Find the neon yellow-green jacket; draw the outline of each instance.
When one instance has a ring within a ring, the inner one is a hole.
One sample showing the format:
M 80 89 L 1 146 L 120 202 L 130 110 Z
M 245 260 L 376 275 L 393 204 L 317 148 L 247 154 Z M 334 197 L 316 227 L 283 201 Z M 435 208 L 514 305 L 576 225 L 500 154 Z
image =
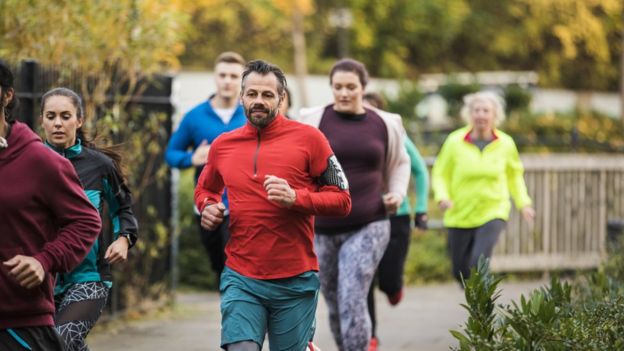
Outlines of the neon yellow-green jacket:
M 432 186 L 436 203 L 442 200 L 452 200 L 453 206 L 444 213 L 444 223 L 446 227 L 459 228 L 473 228 L 478 227 L 494 219 L 508 220 L 511 207 L 510 194 L 517 208 L 521 209 L 531 204 L 523 177 L 524 169 L 521 163 L 515 143 L 511 137 L 499 130 L 495 130 L 496 139 L 487 145 L 482 151 L 469 141 L 470 127 L 464 127 L 453 132 L 448 136 L 441 149 L 434 164 L 432 172 Z

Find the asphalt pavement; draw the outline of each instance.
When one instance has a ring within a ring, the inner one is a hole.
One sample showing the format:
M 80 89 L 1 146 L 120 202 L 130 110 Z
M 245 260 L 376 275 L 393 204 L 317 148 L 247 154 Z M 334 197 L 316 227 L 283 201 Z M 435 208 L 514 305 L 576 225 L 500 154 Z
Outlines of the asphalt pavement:
M 171 311 L 149 315 L 136 320 L 118 320 L 105 327 L 98 327 L 87 339 L 92 351 L 115 351 L 119 350 L 148 351 L 164 350 L 185 351 L 196 351 L 219 350 L 220 328 L 219 295 L 215 293 L 181 293 L 177 295 L 176 304 Z M 467 317 L 467 312 L 459 305 L 464 302 L 463 291 L 454 283 L 437 285 L 415 286 L 406 289 L 403 301 L 396 307 L 389 306 L 384 294 L 377 292 L 379 351 L 399 351 L 410 350 L 437 351 L 448 350 L 458 344 L 448 331 L 452 329 L 460 329 Z M 329 330 L 327 309 L 321 296 L 317 312 L 317 328 L 315 343 L 324 351 L 337 351 Z M 538 281 L 531 282 L 503 283 L 500 287 L 503 293 L 500 302 L 518 299 L 521 294 L 525 294 L 545 283 Z M 267 344 L 262 350 L 268 350 Z

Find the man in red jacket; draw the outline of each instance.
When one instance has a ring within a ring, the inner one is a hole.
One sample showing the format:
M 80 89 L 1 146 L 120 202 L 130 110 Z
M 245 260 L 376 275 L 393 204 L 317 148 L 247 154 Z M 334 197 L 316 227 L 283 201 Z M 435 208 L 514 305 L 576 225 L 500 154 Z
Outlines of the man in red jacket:
M 304 350 L 312 337 L 319 289 L 318 264 L 313 248 L 313 215 L 344 216 L 350 212 L 351 203 L 347 180 L 325 137 L 315 128 L 287 119 L 278 113 L 279 106 L 284 97 L 286 82 L 283 72 L 277 67 L 261 60 L 248 62 L 242 77 L 241 97 L 248 122 L 243 127 L 222 135 L 214 141 L 208 155 L 208 160 L 195 190 L 195 203 L 202 213 L 202 225 L 209 230 L 223 221 L 225 208 L 221 201 L 222 187 L 227 186 L 230 205 L 230 239 L 226 247 L 226 267 L 220 281 L 222 322 L 221 347 L 229 351 L 259 351 L 268 329 L 270 349 L 281 350 Z
M 53 298 L 54 276 L 55 272 L 67 272 L 79 264 L 85 257 L 99 233 L 101 224 L 99 215 L 84 193 L 71 163 L 44 146 L 39 137 L 24 124 L 10 119 L 16 103 L 13 86 L 13 75 L 6 65 L 0 62 L 0 350 L 64 350 L 64 345 L 53 327 L 54 302 Z

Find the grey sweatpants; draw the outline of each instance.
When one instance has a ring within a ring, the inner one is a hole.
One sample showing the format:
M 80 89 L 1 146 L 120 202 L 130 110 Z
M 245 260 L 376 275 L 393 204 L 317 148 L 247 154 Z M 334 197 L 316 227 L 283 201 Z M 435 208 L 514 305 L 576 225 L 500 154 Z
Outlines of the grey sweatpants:
M 359 230 L 336 235 L 324 235 L 318 232 L 315 236 L 315 248 L 319 261 L 320 269 L 319 274 L 321 286 L 321 291 L 328 307 L 331 332 L 340 351 L 358 351 L 367 350 L 371 335 L 371 323 L 367 307 L 367 295 L 378 264 L 388 244 L 390 236 L 390 221 L 386 219 L 370 223 Z
M 471 268 L 476 267 L 480 256 L 489 259 L 492 255 L 494 247 L 498 239 L 506 224 L 504 220 L 498 219 L 494 219 L 479 227 L 473 228 L 448 228 L 448 246 L 451 257 L 453 274 L 457 281 L 461 283 L 462 276 L 466 281 L 469 277 Z

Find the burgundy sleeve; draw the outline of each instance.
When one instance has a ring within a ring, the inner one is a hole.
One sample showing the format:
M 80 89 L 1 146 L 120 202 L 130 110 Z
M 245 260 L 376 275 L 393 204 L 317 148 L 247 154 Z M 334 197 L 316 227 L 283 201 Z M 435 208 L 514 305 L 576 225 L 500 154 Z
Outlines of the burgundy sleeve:
M 101 219 L 98 212 L 88 199 L 75 172 L 74 168 L 68 160 L 59 158 L 51 158 L 52 168 L 51 172 L 45 172 L 47 185 L 44 192 L 44 197 L 59 227 L 59 230 L 55 239 L 45 244 L 42 250 L 34 256 L 42 265 L 46 272 L 66 272 L 70 271 L 83 261 L 101 231 Z
M 201 173 L 194 192 L 194 201 L 200 213 L 201 213 L 206 205 L 221 202 L 224 185 L 223 179 L 217 169 L 217 159 L 216 155 L 218 152 L 218 143 L 213 143 L 209 151 L 208 160 Z
M 340 164 L 334 154 L 326 138 L 317 130 L 313 130 L 316 132 L 313 136 L 310 149 L 311 151 L 309 163 L 311 176 L 318 181 L 318 191 L 310 191 L 307 189 L 295 189 L 296 195 L 296 199 L 293 209 L 310 214 L 324 216 L 345 216 L 349 214 L 351 209 L 351 198 L 348 189 L 348 182 Z

